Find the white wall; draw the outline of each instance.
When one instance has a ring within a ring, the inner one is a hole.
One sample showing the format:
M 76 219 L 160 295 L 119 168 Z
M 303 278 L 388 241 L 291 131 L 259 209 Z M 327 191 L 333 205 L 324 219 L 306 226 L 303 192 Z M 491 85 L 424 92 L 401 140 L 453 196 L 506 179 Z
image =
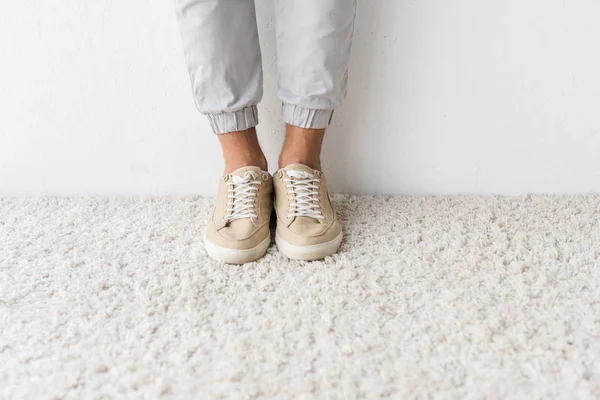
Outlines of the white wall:
M 326 140 L 325 165 L 333 190 L 366 193 L 495 193 L 600 192 L 600 3 L 596 0 L 457 0 L 453 1 L 360 0 L 348 102 L 337 114 Z M 93 0 L 31 0 L 0 2 L 0 195 L 211 195 L 222 168 L 218 144 L 205 121 L 194 109 L 174 15 L 169 0 Z M 260 136 L 274 168 L 282 136 L 275 90 L 274 47 L 271 0 L 258 2 L 266 80 Z

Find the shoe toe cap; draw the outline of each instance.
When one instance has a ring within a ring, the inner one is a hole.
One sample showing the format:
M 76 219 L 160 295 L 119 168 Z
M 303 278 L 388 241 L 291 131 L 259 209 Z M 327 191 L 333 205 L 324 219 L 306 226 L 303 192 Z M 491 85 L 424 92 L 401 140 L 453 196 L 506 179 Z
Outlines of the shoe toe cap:
M 300 246 L 320 244 L 328 242 L 335 239 L 342 231 L 342 228 L 339 222 L 335 220 L 329 223 L 323 223 L 311 218 L 303 217 L 297 217 L 287 228 L 279 225 L 278 223 L 278 233 L 292 244 Z
M 218 246 L 235 249 L 249 249 L 255 247 L 270 235 L 268 224 L 264 224 L 258 227 L 248 218 L 243 220 L 236 220 L 232 221 L 227 225 L 217 230 L 212 220 L 207 226 L 206 231 L 206 239 Z

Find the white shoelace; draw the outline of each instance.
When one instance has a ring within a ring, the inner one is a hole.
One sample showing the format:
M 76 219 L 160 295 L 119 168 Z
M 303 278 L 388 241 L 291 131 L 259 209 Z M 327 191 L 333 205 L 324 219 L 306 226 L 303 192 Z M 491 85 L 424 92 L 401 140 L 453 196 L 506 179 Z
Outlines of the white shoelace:
M 301 171 L 295 171 L 286 171 L 287 177 L 282 180 L 288 184 L 286 186 L 288 195 L 293 194 L 295 197 L 287 197 L 291 201 L 288 218 L 297 216 L 304 217 L 308 217 L 316 219 L 324 219 L 321 209 L 319 197 L 319 185 L 320 179 L 307 172 Z
M 262 183 L 258 174 L 252 171 L 248 171 L 243 176 L 233 175 L 231 179 L 227 184 L 228 188 L 228 201 L 224 221 L 229 221 L 237 219 L 250 218 L 257 218 L 256 209 L 256 200 L 258 193 L 258 186 Z

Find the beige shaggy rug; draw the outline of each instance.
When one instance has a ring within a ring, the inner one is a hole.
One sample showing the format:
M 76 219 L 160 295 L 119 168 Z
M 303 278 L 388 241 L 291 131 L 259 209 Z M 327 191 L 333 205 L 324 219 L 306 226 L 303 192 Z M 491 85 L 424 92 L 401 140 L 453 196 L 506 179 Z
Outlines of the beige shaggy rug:
M 205 217 L 209 216 L 212 200 L 200 198 L 114 199 L 0 199 L 0 399 L 356 399 L 503 399 L 600 399 L 600 196 L 558 197 L 364 197 L 337 195 L 333 199 L 346 228 L 341 252 L 321 262 L 289 262 L 272 246 L 264 260 L 242 266 L 221 265 L 207 258 L 201 244 Z

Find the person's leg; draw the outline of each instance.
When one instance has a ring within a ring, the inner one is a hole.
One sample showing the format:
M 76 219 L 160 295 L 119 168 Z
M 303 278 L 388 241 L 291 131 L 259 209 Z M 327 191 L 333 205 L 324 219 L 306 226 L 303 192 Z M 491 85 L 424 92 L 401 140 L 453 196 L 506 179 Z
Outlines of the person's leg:
M 346 97 L 347 70 L 354 27 L 355 9 L 355 0 L 276 0 L 276 24 L 279 74 L 279 96 L 283 103 L 282 112 L 286 127 L 286 137 L 279 161 L 280 168 L 274 177 L 275 201 L 275 210 L 277 214 L 277 227 L 276 242 L 280 251 L 290 258 L 308 260 L 320 259 L 336 252 L 342 240 L 342 229 L 328 196 L 325 176 L 321 171 L 320 155 L 324 132 L 331 120 L 334 111 Z
M 320 158 L 325 129 L 319 129 L 303 128 L 287 124 L 286 127 L 286 134 L 282 150 L 279 157 L 279 167 L 283 168 L 291 164 L 304 164 L 316 170 L 321 170 L 321 163 Z
M 261 57 L 256 22 L 254 0 L 175 0 L 185 56 L 192 84 L 196 105 L 200 112 L 208 116 L 214 133 L 218 134 L 225 160 L 225 175 L 220 179 L 214 212 L 206 223 L 205 248 L 209 256 L 217 260 L 232 263 L 242 263 L 255 260 L 263 256 L 270 244 L 269 222 L 272 208 L 272 179 L 268 172 L 265 158 L 258 143 L 255 127 L 258 123 L 257 104 L 262 96 L 262 76 Z
M 275 5 L 279 79 L 278 95 L 283 103 L 282 109 L 283 119 L 286 124 L 286 138 L 279 160 L 279 168 L 294 163 L 300 163 L 308 165 L 315 169 L 320 169 L 320 154 L 324 130 L 328 127 L 335 109 L 341 105 L 346 96 L 347 75 L 355 18 L 355 0 L 276 0 Z
M 225 174 L 228 174 L 240 168 L 248 166 L 255 166 L 259 167 L 264 171 L 268 170 L 266 159 L 259 144 L 255 128 L 251 128 L 247 130 L 222 134 L 218 135 L 222 147 L 225 164 Z
M 219 135 L 225 160 L 225 172 L 229 173 L 240 167 L 252 165 L 267 169 L 266 160 L 258 144 L 255 127 L 258 123 L 257 105 L 262 96 L 262 76 L 261 55 L 256 20 L 254 0 L 174 0 L 182 39 L 184 53 L 192 85 L 196 106 L 200 112 L 207 115 L 214 133 Z

